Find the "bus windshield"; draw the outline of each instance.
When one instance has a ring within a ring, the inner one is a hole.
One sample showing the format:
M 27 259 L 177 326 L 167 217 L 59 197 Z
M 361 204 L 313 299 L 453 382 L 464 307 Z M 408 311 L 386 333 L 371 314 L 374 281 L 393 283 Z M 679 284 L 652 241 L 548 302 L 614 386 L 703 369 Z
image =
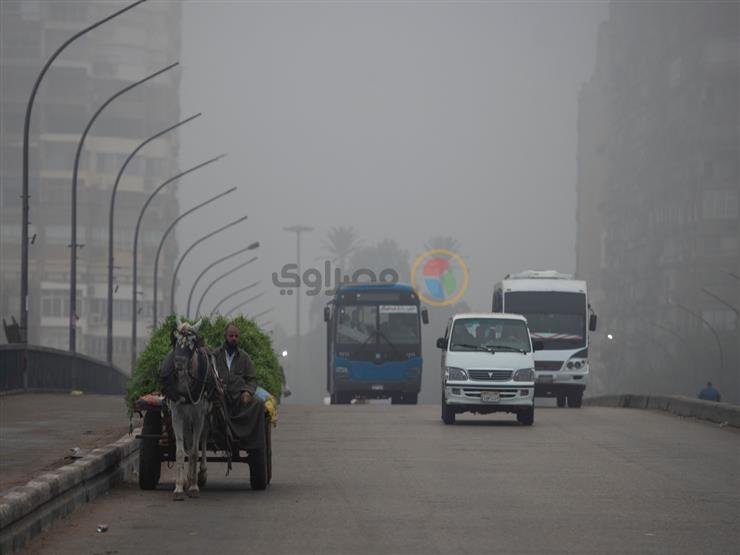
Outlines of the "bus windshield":
M 564 350 L 585 347 L 587 338 L 586 327 L 586 299 L 584 293 L 528 291 L 530 292 L 506 292 L 504 310 L 509 313 L 520 314 L 526 316 L 532 339 L 542 341 L 545 349 Z
M 419 343 L 419 324 L 418 307 L 414 305 L 402 305 L 346 304 L 339 306 L 337 322 L 336 341 L 340 344 L 364 344 L 387 343 L 395 345 L 414 345 Z

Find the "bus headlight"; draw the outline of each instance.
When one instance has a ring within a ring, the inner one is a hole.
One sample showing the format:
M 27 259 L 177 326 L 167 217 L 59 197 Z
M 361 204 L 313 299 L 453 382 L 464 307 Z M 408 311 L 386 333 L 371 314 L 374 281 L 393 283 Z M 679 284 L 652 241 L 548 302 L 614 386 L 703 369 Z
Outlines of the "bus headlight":
M 448 381 L 464 381 L 468 380 L 468 376 L 465 370 L 461 368 L 453 367 L 446 367 L 445 374 L 445 379 Z
M 587 360 L 583 359 L 572 359 L 567 362 L 566 367 L 570 370 L 579 370 L 585 367 L 587 363 Z
M 535 381 L 535 371 L 531 368 L 520 369 L 515 371 L 513 378 L 514 381 L 521 382 L 530 382 Z

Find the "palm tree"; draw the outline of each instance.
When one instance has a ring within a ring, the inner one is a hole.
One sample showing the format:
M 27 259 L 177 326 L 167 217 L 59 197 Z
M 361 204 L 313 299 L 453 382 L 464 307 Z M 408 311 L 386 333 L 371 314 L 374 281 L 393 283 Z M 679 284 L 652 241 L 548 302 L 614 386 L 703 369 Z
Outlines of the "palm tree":
M 460 254 L 460 243 L 453 236 L 446 236 L 438 235 L 430 238 L 425 245 L 426 250 L 443 249 L 451 251 L 457 254 Z
M 366 269 L 371 270 L 379 279 L 381 272 L 385 269 L 389 269 L 393 270 L 397 273 L 399 281 L 403 282 L 407 281 L 410 272 L 409 257 L 409 253 L 405 249 L 401 249 L 394 239 L 384 239 L 375 246 L 362 248 L 356 251 L 352 257 L 349 265 L 351 270 Z
M 322 240 L 322 246 L 325 253 L 331 258 L 328 259 L 344 271 L 348 258 L 360 248 L 361 242 L 355 229 L 351 226 L 340 226 L 331 228 L 327 235 L 326 240 Z

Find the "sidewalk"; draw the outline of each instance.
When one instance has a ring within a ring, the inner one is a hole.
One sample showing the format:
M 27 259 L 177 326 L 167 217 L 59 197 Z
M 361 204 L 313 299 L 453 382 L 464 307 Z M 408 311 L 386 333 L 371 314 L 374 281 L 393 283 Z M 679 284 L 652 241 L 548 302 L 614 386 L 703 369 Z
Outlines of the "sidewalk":
M 71 463 L 76 459 L 71 458 L 73 448 L 80 448 L 80 455 L 90 449 L 101 447 L 116 441 L 129 432 L 128 414 L 123 397 L 118 395 L 88 395 L 74 396 L 67 394 L 19 394 L 15 395 L 0 396 L 0 492 L 14 486 L 24 484 L 40 473 Z M 134 427 L 140 419 L 134 415 Z

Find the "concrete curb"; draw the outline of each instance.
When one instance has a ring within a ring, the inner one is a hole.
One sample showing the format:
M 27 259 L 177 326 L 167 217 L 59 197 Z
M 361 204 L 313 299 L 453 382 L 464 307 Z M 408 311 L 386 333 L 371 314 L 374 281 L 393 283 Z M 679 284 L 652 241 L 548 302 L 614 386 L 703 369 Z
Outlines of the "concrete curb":
M 633 408 L 666 411 L 678 416 L 691 417 L 717 423 L 725 423 L 730 426 L 740 427 L 740 406 L 728 403 L 720 403 L 695 399 L 688 397 L 680 396 L 642 395 L 623 394 L 625 395 L 608 395 L 583 399 L 583 405 L 594 406 Z
M 87 455 L 73 463 L 36 477 L 23 486 L 17 486 L 0 494 L 0 554 L 13 552 L 21 548 L 37 535 L 47 530 L 53 523 L 127 479 L 136 469 L 138 463 L 139 441 L 135 438 L 136 432 L 108 445 L 92 451 Z

